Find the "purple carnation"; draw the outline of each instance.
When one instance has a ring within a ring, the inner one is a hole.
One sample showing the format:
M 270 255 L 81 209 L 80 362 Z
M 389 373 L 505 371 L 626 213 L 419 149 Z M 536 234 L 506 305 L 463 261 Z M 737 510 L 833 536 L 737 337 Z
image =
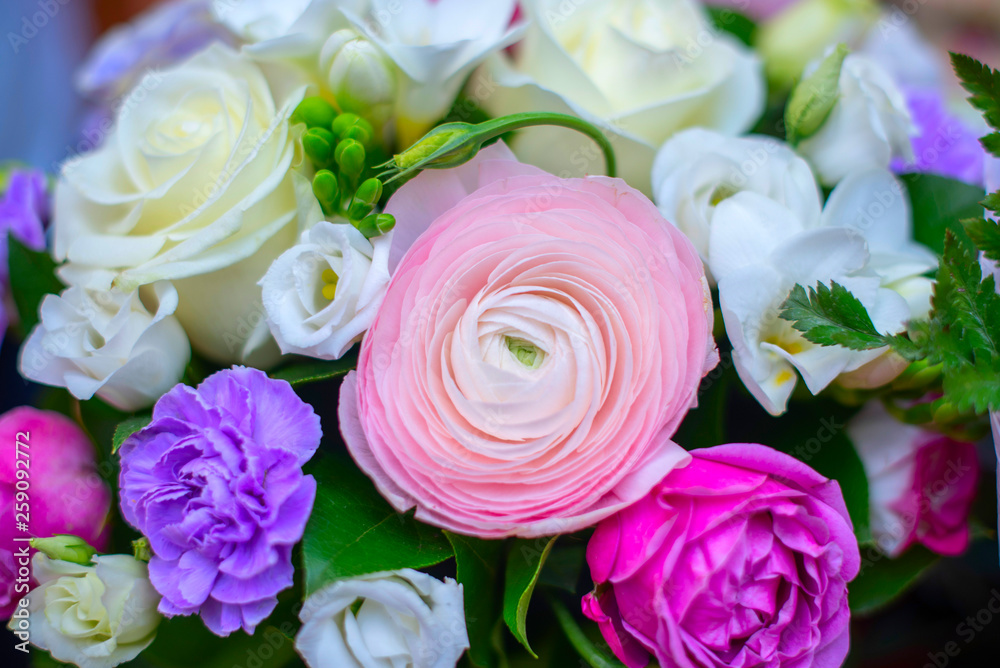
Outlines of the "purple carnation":
M 930 88 L 912 88 L 906 91 L 907 103 L 918 132 L 912 139 L 914 156 L 913 162 L 895 160 L 892 169 L 898 173 L 916 172 L 937 174 L 975 185 L 983 185 L 986 154 L 979 140 L 979 133 L 949 111 L 941 92 Z
M 156 403 L 150 425 L 128 438 L 121 448 L 121 506 L 125 519 L 148 538 L 153 554 L 149 567 L 150 580 L 163 597 L 158 610 L 168 616 L 199 613 L 209 629 L 223 637 L 242 627 L 248 634 L 275 609 L 278 593 L 293 584 L 292 546 L 301 538 L 315 498 L 316 481 L 301 470 L 317 449 L 322 435 L 319 417 L 297 396 L 287 382 L 274 380 L 255 368 L 235 367 L 211 375 L 195 389 L 178 384 Z

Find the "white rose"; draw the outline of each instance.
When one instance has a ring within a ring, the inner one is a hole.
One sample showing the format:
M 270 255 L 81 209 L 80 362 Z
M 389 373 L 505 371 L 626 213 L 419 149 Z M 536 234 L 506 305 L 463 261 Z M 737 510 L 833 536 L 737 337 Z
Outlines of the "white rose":
M 152 643 L 161 617 L 157 611 L 160 597 L 149 582 L 146 564 L 126 555 L 94 556 L 94 566 L 84 566 L 65 561 L 53 560 L 40 552 L 32 558 L 32 574 L 40 584 L 28 594 L 30 641 L 36 646 L 51 653 L 53 658 L 85 668 L 111 668 L 134 658 Z
M 69 265 L 60 275 L 72 285 L 59 295 L 47 295 L 40 306 L 40 321 L 20 350 L 19 369 L 24 377 L 39 383 L 67 388 L 75 398 L 86 400 L 96 395 L 123 411 L 130 412 L 149 406 L 181 379 L 190 357 L 190 347 L 183 328 L 173 315 L 178 305 L 177 290 L 167 281 L 157 282 L 140 290 L 108 289 L 113 275 L 109 272 L 85 272 L 78 277 Z
M 388 259 L 393 233 L 368 240 L 353 226 L 346 222 L 334 223 L 323 221 L 304 233 L 300 243 L 285 252 L 272 265 L 261 281 L 268 324 L 283 353 L 295 353 L 323 359 L 338 359 L 366 332 L 374 319 L 389 282 Z
M 650 169 L 657 148 L 680 129 L 700 125 L 734 135 L 748 130 L 763 111 L 765 90 L 761 65 L 751 52 L 731 36 L 713 30 L 701 5 L 690 0 L 532 0 L 521 3 L 531 22 L 513 57 L 496 53 L 470 84 L 469 92 L 492 116 L 529 111 L 552 111 L 575 115 L 604 128 L 615 146 L 623 179 L 644 192 L 650 193 Z M 563 176 L 603 172 L 602 156 L 590 140 L 572 131 L 546 127 L 521 132 L 511 146 L 521 159 Z
M 443 582 L 424 573 L 407 569 L 334 582 L 306 599 L 300 617 L 303 623 L 295 641 L 297 650 L 311 668 L 359 668 L 378 665 L 405 666 L 415 668 L 453 668 L 469 644 L 465 624 L 462 586 L 449 578 Z M 360 608 L 353 607 L 360 600 Z
M 887 168 L 894 156 L 912 162 L 913 156 L 910 136 L 915 130 L 904 96 L 890 76 L 876 63 L 865 56 L 850 54 L 844 60 L 839 79 L 838 98 L 830 114 L 818 131 L 798 144 L 797 149 L 812 165 L 820 181 L 826 185 L 835 185 L 851 173 L 872 168 Z
M 666 142 L 657 154 L 652 171 L 653 190 L 656 203 L 666 219 L 678 227 L 693 242 L 703 259 L 708 259 L 711 224 L 717 205 L 738 192 L 748 191 L 760 194 L 788 207 L 799 220 L 810 221 L 819 219 L 822 204 L 819 190 L 809 165 L 784 143 L 774 138 L 752 136 L 736 138 L 703 128 L 692 128 L 679 133 Z
M 285 99 L 275 100 L 262 72 L 249 57 L 215 44 L 174 69 L 163 72 L 157 85 L 137 87 L 121 106 L 114 126 L 105 143 L 95 151 L 65 165 L 55 192 L 54 253 L 57 259 L 118 272 L 114 285 L 128 291 L 155 281 L 185 279 L 176 283 L 180 298 L 178 316 L 197 350 L 220 363 L 243 359 L 253 350 L 233 352 L 222 336 L 241 318 L 259 308 L 259 290 L 255 285 L 271 260 L 294 242 L 300 228 L 322 217 L 308 181 L 292 168 L 302 160 L 297 138 L 288 118 L 304 94 L 304 86 Z M 247 286 L 221 282 L 210 274 L 231 268 L 244 260 L 255 266 Z M 215 309 L 223 294 L 228 305 L 226 312 Z M 203 327 L 210 318 L 214 327 Z

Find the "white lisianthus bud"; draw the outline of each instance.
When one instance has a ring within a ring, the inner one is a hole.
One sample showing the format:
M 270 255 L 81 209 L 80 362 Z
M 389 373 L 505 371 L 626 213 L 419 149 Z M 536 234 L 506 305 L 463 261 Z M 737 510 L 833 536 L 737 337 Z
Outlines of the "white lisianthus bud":
M 389 280 L 388 260 L 393 234 L 367 239 L 352 225 L 346 222 L 334 223 L 323 221 L 305 232 L 300 242 L 277 258 L 260 283 L 269 326 L 283 353 L 295 353 L 328 360 L 340 358 L 369 328 L 384 297 Z
M 40 584 L 27 595 L 31 644 L 51 653 L 53 658 L 85 668 L 111 668 L 134 658 L 152 643 L 161 617 L 157 610 L 160 597 L 149 581 L 146 564 L 126 555 L 108 555 L 94 557 L 94 565 L 88 566 L 51 559 L 42 553 L 35 553 L 32 562 L 32 573 Z
M 324 45 L 320 58 L 320 67 L 342 110 L 356 113 L 379 123 L 385 122 L 391 114 L 397 91 L 395 71 L 376 45 L 349 28 L 334 32 Z
M 823 123 L 815 133 L 798 143 L 797 149 L 812 165 L 821 184 L 834 186 L 850 174 L 874 168 L 887 168 L 895 156 L 912 162 L 912 145 L 910 137 L 914 129 L 905 98 L 889 74 L 876 63 L 865 56 L 850 54 L 844 60 L 840 73 L 837 100 Z
M 59 295 L 47 295 L 40 306 L 40 321 L 23 346 L 19 361 L 20 372 L 26 378 L 42 384 L 67 388 L 74 397 L 85 401 L 96 395 L 117 408 L 129 412 L 149 406 L 181 379 L 190 357 L 190 346 L 183 328 L 173 315 L 178 305 L 178 293 L 169 281 L 160 281 L 139 290 L 125 291 L 110 287 L 112 272 L 79 270 L 68 265 L 60 274 L 72 285 Z
M 765 61 L 768 77 L 777 87 L 786 88 L 799 78 L 807 64 L 820 57 L 827 48 L 838 43 L 856 45 L 879 18 L 878 4 L 870 0 L 802 0 L 794 3 L 762 26 L 757 41 L 758 48 Z
M 443 582 L 427 574 L 409 569 L 380 573 L 335 582 L 308 597 L 300 614 L 303 624 L 295 641 L 296 648 L 310 668 L 358 668 L 375 665 L 407 666 L 413 668 L 453 668 L 469 644 L 465 622 L 462 586 L 449 578 Z

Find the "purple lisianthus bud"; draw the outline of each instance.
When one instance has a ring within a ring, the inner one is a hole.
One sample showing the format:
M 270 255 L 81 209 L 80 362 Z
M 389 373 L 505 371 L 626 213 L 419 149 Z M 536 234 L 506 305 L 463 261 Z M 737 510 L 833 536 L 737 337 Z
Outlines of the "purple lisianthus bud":
M 149 565 L 150 582 L 164 596 L 158 608 L 165 616 L 199 614 L 211 631 L 223 637 L 242 627 L 248 634 L 275 609 L 279 592 L 293 585 L 292 547 L 301 538 L 315 498 L 316 479 L 302 473 L 302 466 L 315 452 L 322 436 L 319 417 L 297 396 L 287 382 L 274 380 L 255 368 L 235 367 L 211 375 L 195 389 L 179 384 L 161 398 L 154 407 L 152 423 L 126 440 L 121 449 L 121 506 L 125 519 L 148 538 L 153 555 Z
M 107 103 L 126 92 L 142 79 L 146 71 L 172 65 L 181 61 L 215 41 L 235 44 L 235 37 L 212 19 L 209 0 L 174 0 L 159 4 L 130 23 L 115 27 L 106 33 L 92 50 L 77 73 L 76 86 L 80 93 L 96 101 Z
M 986 154 L 979 140 L 980 134 L 958 117 L 949 111 L 940 91 L 929 88 L 912 88 L 905 91 L 906 101 L 918 133 L 912 137 L 914 159 L 910 161 L 898 159 L 893 162 L 893 170 L 898 173 L 916 172 L 937 174 L 975 185 L 983 185 Z
M 41 172 L 34 170 L 13 170 L 8 176 L 8 182 L 0 203 L 0 343 L 2 343 L 8 323 L 7 311 L 9 307 L 8 290 L 9 283 L 8 268 L 8 236 L 11 234 L 23 244 L 34 250 L 39 251 L 45 248 L 44 222 L 49 219 L 50 207 L 45 176 Z

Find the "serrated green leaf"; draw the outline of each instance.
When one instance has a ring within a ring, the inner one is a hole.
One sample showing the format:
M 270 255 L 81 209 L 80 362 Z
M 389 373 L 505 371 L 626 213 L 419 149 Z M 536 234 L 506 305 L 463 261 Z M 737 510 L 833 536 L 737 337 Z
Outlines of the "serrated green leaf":
M 505 542 L 501 540 L 485 540 L 444 531 L 444 534 L 451 544 L 455 555 L 457 571 L 457 581 L 462 584 L 464 590 L 466 623 L 470 643 L 469 658 L 477 668 L 497 668 L 500 664 L 500 657 L 493 646 L 493 636 L 496 625 L 502 615 L 499 572 L 503 561 Z
M 961 54 L 951 53 L 953 67 L 963 86 L 971 95 L 969 99 L 970 103 L 982 112 L 988 124 L 995 130 L 1000 130 L 1000 72 L 996 71 L 971 57 Z
M 995 156 L 1000 155 L 1000 133 L 995 132 L 980 138 L 981 143 L 988 153 Z
M 18 314 L 23 332 L 26 336 L 37 324 L 39 319 L 39 307 L 46 294 L 59 294 L 65 288 L 55 274 L 56 264 L 46 251 L 34 251 L 22 244 L 12 233 L 8 233 L 8 264 L 9 274 L 12 278 L 10 289 Z
M 887 605 L 913 585 L 925 571 L 939 561 L 940 557 L 921 546 L 913 546 L 897 559 L 891 559 L 879 552 L 875 545 L 869 542 L 860 545 L 862 560 L 862 570 L 858 577 L 848 585 L 850 607 L 853 614 L 860 615 L 870 614 Z
M 505 577 L 503 605 L 503 617 L 509 629 L 515 637 L 533 657 L 537 658 L 526 637 L 526 617 L 533 592 L 543 565 L 554 544 L 557 537 L 532 539 L 519 539 L 514 542 L 509 553 Z
M 966 232 L 978 248 L 989 259 L 995 262 L 1000 261 L 1000 225 L 995 221 L 982 218 L 976 218 L 964 221 Z
M 131 417 L 119 423 L 115 429 L 112 441 L 112 454 L 116 453 L 127 438 L 136 432 L 149 425 L 152 420 L 152 415 L 147 414 Z
M 1000 212 L 1000 192 L 988 194 L 986 197 L 980 204 L 986 209 L 993 212 Z
M 297 386 L 331 379 L 343 376 L 356 368 L 357 364 L 357 352 L 351 352 L 341 359 L 332 361 L 318 361 L 292 365 L 278 370 L 270 374 L 271 378 L 289 382 L 293 386 Z
M 863 304 L 842 285 L 832 281 L 830 287 L 821 282 L 807 292 L 801 285 L 796 285 L 782 306 L 780 317 L 791 322 L 793 327 L 811 342 L 826 346 L 838 345 L 854 350 L 867 350 L 880 348 L 888 345 L 888 339 L 876 330 Z
M 983 188 L 935 174 L 905 174 L 900 177 L 907 189 L 913 216 L 913 232 L 915 240 L 933 250 L 939 255 L 943 253 L 943 243 L 946 230 L 950 230 L 962 238 L 966 236 L 960 221 L 969 218 L 982 217 Z
M 305 573 L 305 588 L 307 596 L 337 579 L 402 568 L 420 569 L 445 561 L 453 556 L 452 547 L 440 530 L 415 520 L 410 514 L 398 514 L 383 498 L 368 478 L 363 475 L 351 460 L 341 455 L 328 455 L 312 461 L 307 469 L 317 480 L 317 491 L 315 504 L 303 537 L 302 556 Z
M 549 601 L 557 621 L 564 632 L 570 643 L 584 661 L 592 668 L 624 668 L 624 664 L 611 653 L 602 651 L 590 638 L 572 614 L 561 601 L 551 595 Z

